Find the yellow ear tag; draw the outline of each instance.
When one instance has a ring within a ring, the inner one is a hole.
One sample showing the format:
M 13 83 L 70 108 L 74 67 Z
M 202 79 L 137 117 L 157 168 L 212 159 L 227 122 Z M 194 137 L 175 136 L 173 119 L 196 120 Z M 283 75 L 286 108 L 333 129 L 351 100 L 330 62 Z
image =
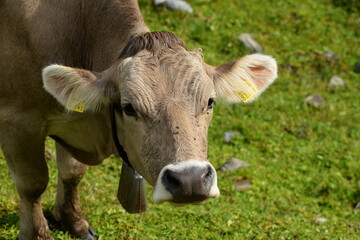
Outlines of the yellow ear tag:
M 258 90 L 251 85 L 247 80 L 243 80 L 246 84 L 247 85 L 251 88 L 250 92 L 240 91 L 234 91 L 235 94 L 239 97 L 241 101 L 245 103 L 255 95 L 258 91 Z
M 234 93 L 239 97 L 241 101 L 245 103 L 250 99 L 251 99 L 252 96 L 254 96 L 254 94 L 251 94 L 243 92 L 239 92 L 235 91 Z
M 81 113 L 84 112 L 85 107 L 85 103 L 81 102 L 80 103 L 76 102 L 76 100 L 73 95 L 74 94 L 70 94 L 70 95 L 67 101 L 66 106 L 67 109 Z
M 75 111 L 81 113 L 84 111 L 85 105 L 84 103 L 79 103 L 72 108 L 68 106 L 67 105 L 67 109 Z

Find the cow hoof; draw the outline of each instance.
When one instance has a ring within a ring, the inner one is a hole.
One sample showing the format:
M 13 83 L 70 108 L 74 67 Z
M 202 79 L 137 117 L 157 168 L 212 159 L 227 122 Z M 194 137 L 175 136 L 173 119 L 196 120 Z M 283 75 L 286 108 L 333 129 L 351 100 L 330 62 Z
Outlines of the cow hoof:
M 87 233 L 85 233 L 82 237 L 81 235 L 80 239 L 91 240 L 97 240 L 97 238 L 95 230 L 90 226 Z

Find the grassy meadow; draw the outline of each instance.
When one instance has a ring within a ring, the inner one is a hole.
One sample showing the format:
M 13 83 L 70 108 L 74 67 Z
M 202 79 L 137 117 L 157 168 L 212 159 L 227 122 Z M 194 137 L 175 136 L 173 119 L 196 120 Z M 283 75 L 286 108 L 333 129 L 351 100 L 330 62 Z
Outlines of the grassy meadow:
M 122 160 L 111 157 L 100 166 L 91 167 L 80 185 L 83 208 L 98 235 L 100 240 L 129 239 L 272 239 L 360 239 L 360 210 L 353 210 L 360 199 L 360 75 L 353 72 L 355 64 L 360 61 L 360 10 L 339 7 L 330 0 L 281 0 L 275 1 L 253 0 L 189 0 L 195 13 L 189 14 L 161 9 L 155 11 L 150 0 L 139 0 L 142 12 L 151 30 L 163 30 L 175 32 L 185 41 L 189 49 L 202 48 L 206 63 L 218 65 L 250 53 L 237 38 L 241 33 L 250 33 L 263 46 L 265 53 L 277 58 L 279 68 L 279 78 L 256 102 L 246 105 L 216 105 L 213 121 L 209 133 L 209 157 L 215 168 L 220 168 L 229 157 L 236 157 L 250 164 L 251 167 L 225 173 L 218 170 L 218 182 L 221 193 L 219 198 L 209 200 L 206 204 L 175 207 L 169 204 L 155 205 L 151 197 L 152 188 L 148 186 L 149 211 L 143 214 L 131 215 L 126 213 L 118 203 L 116 196 Z M 0 155 L 0 239 L 15 239 L 18 231 L 18 197 L 2 155 Z M 46 192 L 43 197 L 43 208 L 48 212 L 52 210 L 55 197 L 57 173 L 55 161 L 51 159 L 48 163 L 50 174 L 50 181 Z M 305 104 L 304 99 L 311 94 L 321 94 L 328 104 L 323 108 L 315 108 Z M 346 87 L 332 91 L 327 83 L 334 74 L 344 79 Z M 252 188 L 245 191 L 236 191 L 235 182 L 240 179 L 251 180 Z M 224 131 L 240 131 L 243 135 L 234 138 L 229 145 L 224 143 Z M 50 224 L 55 240 L 71 240 L 68 234 L 57 230 Z M 329 60 L 324 54 L 327 50 L 337 54 L 335 59 Z M 49 140 L 46 146 L 54 153 L 53 142 Z M 325 223 L 316 223 L 315 218 L 327 218 Z

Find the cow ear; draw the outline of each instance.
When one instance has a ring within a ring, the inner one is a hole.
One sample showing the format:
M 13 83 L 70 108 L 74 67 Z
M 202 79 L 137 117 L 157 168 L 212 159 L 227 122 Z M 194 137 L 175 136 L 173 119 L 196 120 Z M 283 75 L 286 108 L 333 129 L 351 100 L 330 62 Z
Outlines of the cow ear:
M 213 69 L 209 71 L 213 78 L 216 93 L 219 99 L 225 102 L 229 102 L 236 103 L 241 102 L 246 103 L 254 101 L 277 77 L 277 63 L 272 57 L 259 54 L 252 54 L 217 67 L 209 67 Z
M 106 75 L 82 69 L 73 68 L 59 65 L 51 65 L 43 68 L 42 76 L 45 89 L 59 101 L 62 105 L 66 106 L 67 109 L 80 112 L 88 110 L 95 111 L 103 105 L 109 104 L 112 90 L 111 85 L 108 80 L 103 76 Z

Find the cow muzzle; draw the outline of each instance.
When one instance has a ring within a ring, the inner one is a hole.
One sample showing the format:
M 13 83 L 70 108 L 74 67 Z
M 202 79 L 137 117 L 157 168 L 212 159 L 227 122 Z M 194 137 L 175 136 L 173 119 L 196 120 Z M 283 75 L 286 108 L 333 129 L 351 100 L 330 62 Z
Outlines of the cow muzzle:
M 199 203 L 209 198 L 217 198 L 220 194 L 217 184 L 217 177 L 215 169 L 210 163 L 202 161 L 192 160 L 187 161 L 176 164 L 171 164 L 164 167 L 161 171 L 157 180 L 153 194 L 154 201 L 157 203 L 168 201 L 178 204 Z

